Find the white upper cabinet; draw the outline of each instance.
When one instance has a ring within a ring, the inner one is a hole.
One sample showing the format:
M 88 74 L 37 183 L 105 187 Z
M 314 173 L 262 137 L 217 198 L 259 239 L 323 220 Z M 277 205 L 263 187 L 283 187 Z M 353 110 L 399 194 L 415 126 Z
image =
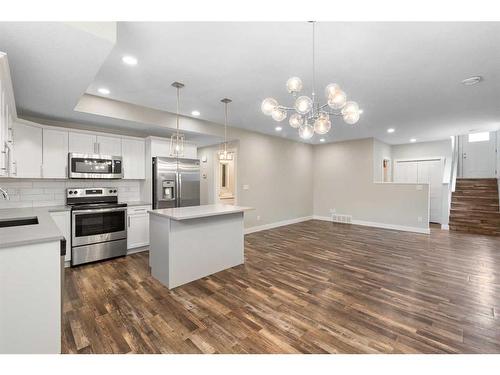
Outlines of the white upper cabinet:
M 12 165 L 12 130 L 13 122 L 17 117 L 9 66 L 6 53 L 0 52 L 0 176 L 8 176 Z
M 97 147 L 97 153 L 100 154 L 114 156 L 122 156 L 122 141 L 120 137 L 107 136 L 101 135 L 97 135 L 96 139 Z
M 93 154 L 97 153 L 96 146 L 96 135 L 89 133 L 69 132 L 69 152 L 76 153 Z
M 13 125 L 13 166 L 11 174 L 13 177 L 26 178 L 42 178 L 42 128 L 23 122 L 16 121 Z
M 123 165 L 124 179 L 145 179 L 145 140 L 143 139 L 122 138 L 122 155 Z
M 43 128 L 43 159 L 42 178 L 66 178 L 68 175 L 67 169 L 68 157 L 68 131 L 48 128 Z

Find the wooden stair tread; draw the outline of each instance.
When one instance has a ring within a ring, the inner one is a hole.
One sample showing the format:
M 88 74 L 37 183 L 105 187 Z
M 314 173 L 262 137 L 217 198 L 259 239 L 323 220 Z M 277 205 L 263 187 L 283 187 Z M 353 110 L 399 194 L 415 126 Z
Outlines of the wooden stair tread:
M 455 191 L 452 193 L 449 223 L 450 230 L 472 233 L 492 235 L 496 236 L 500 235 L 500 209 L 498 191 L 498 182 L 496 178 L 491 178 L 487 179 L 457 179 Z

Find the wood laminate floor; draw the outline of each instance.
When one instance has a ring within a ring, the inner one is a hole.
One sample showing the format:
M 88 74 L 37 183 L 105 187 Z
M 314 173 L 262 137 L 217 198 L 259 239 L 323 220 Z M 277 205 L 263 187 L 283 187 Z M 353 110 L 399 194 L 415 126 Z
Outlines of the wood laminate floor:
M 66 270 L 63 334 L 63 352 L 68 353 L 500 353 L 500 238 L 431 229 L 431 235 L 425 235 L 316 221 L 301 223 L 248 235 L 245 239 L 245 264 L 169 291 L 149 275 L 148 252 Z

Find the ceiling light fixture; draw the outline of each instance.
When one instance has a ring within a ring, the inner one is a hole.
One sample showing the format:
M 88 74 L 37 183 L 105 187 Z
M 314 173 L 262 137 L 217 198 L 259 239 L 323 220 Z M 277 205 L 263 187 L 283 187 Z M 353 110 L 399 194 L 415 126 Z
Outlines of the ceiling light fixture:
M 191 115 L 195 116 L 199 116 L 200 114 L 201 113 L 197 110 L 193 110 L 191 113 Z
M 411 138 L 410 141 L 411 143 L 415 143 L 416 141 L 416 139 L 415 138 Z
M 281 132 L 282 128 L 281 126 L 277 126 L 276 128 L 275 126 L 275 130 L 279 132 L 280 130 Z
M 263 100 L 261 107 L 262 112 L 266 115 L 270 116 L 276 121 L 283 121 L 287 116 L 287 112 L 293 112 L 289 119 L 289 123 L 291 127 L 299 129 L 299 134 L 302 139 L 309 139 L 313 137 L 314 133 L 321 135 L 328 133 L 332 127 L 331 116 L 342 116 L 344 120 L 347 124 L 353 125 L 359 121 L 361 111 L 357 103 L 353 101 L 347 101 L 347 97 L 345 93 L 338 84 L 332 83 L 326 86 L 325 94 L 327 102 L 322 105 L 316 97 L 315 88 L 315 23 L 313 20 L 312 25 L 312 93 L 311 97 L 303 95 L 298 96 L 303 87 L 302 79 L 296 77 L 292 77 L 287 81 L 286 86 L 289 93 L 293 95 L 295 102 L 293 107 L 287 107 L 279 104 L 277 100 L 269 97 Z
M 395 131 L 395 129 L 394 128 L 391 128 L 387 129 L 387 132 L 390 133 L 394 133 Z
M 228 146 L 227 137 L 227 130 L 228 108 L 228 104 L 232 102 L 232 100 L 228 98 L 225 98 L 220 101 L 225 104 L 224 105 L 224 142 L 221 149 L 218 153 L 219 159 L 221 161 L 228 161 L 233 160 L 233 153 L 232 151 L 228 151 L 227 146 Z
M 477 84 L 483 80 L 482 76 L 472 76 L 474 77 L 470 77 L 461 81 L 461 83 L 468 86 Z
M 137 58 L 134 57 L 129 55 L 126 55 L 122 57 L 122 61 L 123 63 L 128 65 L 133 66 L 137 65 L 138 61 Z
M 177 95 L 176 118 L 176 132 L 171 136 L 170 143 L 170 155 L 176 157 L 180 157 L 184 156 L 184 135 L 180 133 L 179 129 L 180 115 L 180 91 L 184 86 L 184 84 L 177 82 L 173 82 L 171 86 L 176 88 Z
M 100 88 L 97 90 L 100 94 L 104 95 L 108 95 L 110 94 L 110 90 L 106 88 Z

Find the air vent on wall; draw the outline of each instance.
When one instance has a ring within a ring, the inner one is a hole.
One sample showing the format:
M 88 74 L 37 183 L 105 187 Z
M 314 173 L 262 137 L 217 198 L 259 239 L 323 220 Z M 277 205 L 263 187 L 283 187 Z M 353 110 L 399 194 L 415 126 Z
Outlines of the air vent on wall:
M 342 214 L 332 213 L 332 221 L 338 223 L 340 223 L 351 224 L 352 220 L 352 216 L 350 215 L 346 215 Z

